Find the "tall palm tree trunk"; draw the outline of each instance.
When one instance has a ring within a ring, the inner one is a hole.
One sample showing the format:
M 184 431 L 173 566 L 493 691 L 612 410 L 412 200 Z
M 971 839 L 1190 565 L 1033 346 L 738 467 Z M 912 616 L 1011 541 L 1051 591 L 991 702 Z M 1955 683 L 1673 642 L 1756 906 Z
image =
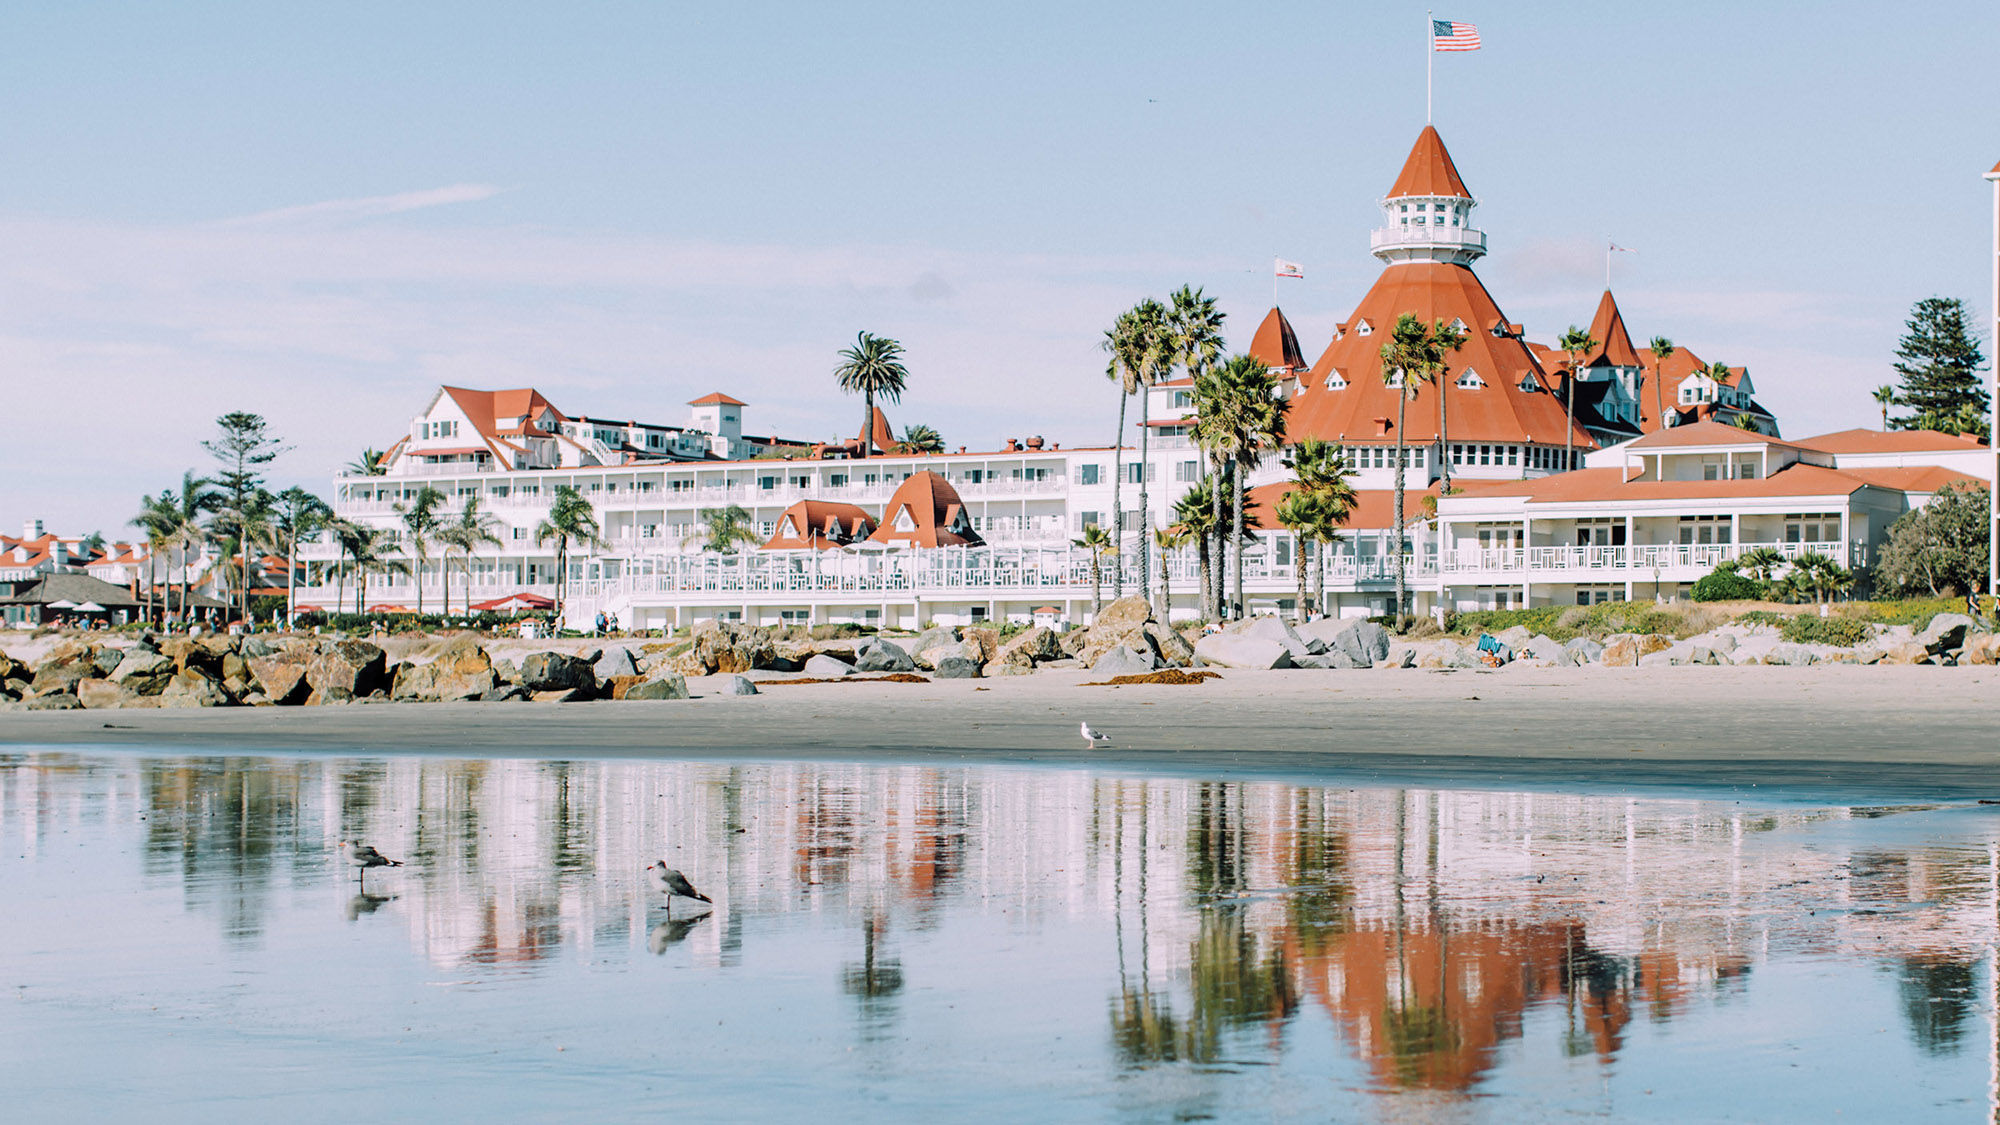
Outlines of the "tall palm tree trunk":
M 288 630 L 294 624 L 297 581 L 295 574 L 297 537 L 296 532 L 289 538 L 286 575 L 286 602 L 285 625 Z
M 1150 590 L 1151 533 L 1148 479 L 1150 470 L 1149 449 L 1149 395 L 1147 386 L 1142 384 L 1139 391 L 1141 406 L 1139 494 L 1140 525 L 1137 535 L 1139 562 L 1137 581 L 1140 596 L 1144 598 Z
M 1159 621 L 1163 626 L 1169 622 L 1171 611 L 1171 592 L 1167 552 L 1162 551 L 1159 561 L 1159 599 L 1156 612 Z
M 1231 486 L 1234 509 L 1232 514 L 1231 531 L 1233 557 L 1234 599 L 1231 609 L 1233 619 L 1239 620 L 1244 617 L 1246 608 L 1244 597 L 1244 468 L 1239 462 L 1231 467 Z
M 1443 371 L 1439 371 L 1436 381 L 1439 400 L 1439 431 L 1437 444 L 1438 474 L 1440 482 L 1440 496 L 1449 491 L 1450 473 L 1450 456 L 1448 438 L 1448 413 L 1446 387 L 1448 382 Z
M 1406 580 L 1401 531 L 1404 519 L 1405 479 L 1404 456 L 1404 418 L 1408 396 L 1399 389 L 1398 400 L 1397 439 L 1394 455 L 1394 491 L 1391 534 L 1395 561 L 1395 605 L 1394 614 L 1398 633 L 1407 630 L 1407 619 L 1405 611 Z
M 1212 516 L 1210 534 L 1215 542 L 1214 573 L 1204 594 L 1210 608 L 1209 618 L 1218 622 L 1224 620 L 1224 612 L 1227 553 L 1225 540 L 1226 524 L 1223 518 L 1224 501 L 1223 497 L 1224 479 L 1228 467 L 1218 455 L 1214 462 L 1214 485 L 1211 497 Z
M 1201 587 L 1199 600 L 1200 610 L 1205 618 L 1214 619 L 1209 612 L 1211 599 L 1213 592 L 1212 569 L 1211 536 L 1205 532 L 1196 537 Z
M 1114 442 L 1113 516 L 1110 529 L 1114 542 L 1121 540 L 1123 535 L 1121 501 L 1123 473 L 1122 448 L 1129 395 L 1121 389 L 1119 399 L 1120 406 L 1117 436 Z M 1114 571 L 1114 596 L 1122 596 L 1122 565 Z
M 1315 597 L 1315 607 L 1322 616 L 1330 616 L 1326 600 L 1326 573 L 1327 555 L 1332 544 L 1330 540 L 1316 538 L 1315 551 L 1316 592 Z
M 869 447 L 872 442 L 874 409 L 873 404 L 873 390 L 870 386 L 864 388 L 864 421 L 857 447 L 856 458 L 866 460 L 869 455 Z
M 1296 584 L 1295 619 L 1301 626 L 1308 620 L 1307 579 L 1308 563 L 1305 555 L 1308 540 L 1303 533 L 1295 533 L 1294 552 L 1294 565 Z
M 1574 419 L 1573 408 L 1573 391 L 1575 380 L 1574 368 L 1565 375 L 1565 395 L 1566 417 L 1565 442 L 1565 460 L 1561 471 L 1566 472 L 1573 468 Z

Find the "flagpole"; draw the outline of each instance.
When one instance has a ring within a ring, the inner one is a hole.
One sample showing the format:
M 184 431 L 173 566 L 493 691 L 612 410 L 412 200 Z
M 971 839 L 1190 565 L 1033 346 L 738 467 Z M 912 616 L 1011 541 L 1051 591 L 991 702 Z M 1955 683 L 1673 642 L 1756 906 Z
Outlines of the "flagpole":
M 1432 11 L 1427 9 L 1426 18 L 1426 119 L 1427 125 L 1433 123 L 1432 83 L 1434 64 L 1434 29 L 1432 25 Z

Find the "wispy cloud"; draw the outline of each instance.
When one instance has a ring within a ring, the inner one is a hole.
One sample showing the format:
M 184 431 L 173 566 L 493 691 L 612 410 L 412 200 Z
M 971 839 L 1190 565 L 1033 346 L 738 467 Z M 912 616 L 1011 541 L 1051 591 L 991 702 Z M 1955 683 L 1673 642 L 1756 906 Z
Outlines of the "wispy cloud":
M 226 227 L 264 226 L 316 221 L 378 217 L 434 207 L 483 201 L 499 194 L 502 189 L 493 185 L 475 184 L 457 184 L 443 187 L 379 196 L 332 200 L 270 210 L 223 220 L 214 225 Z

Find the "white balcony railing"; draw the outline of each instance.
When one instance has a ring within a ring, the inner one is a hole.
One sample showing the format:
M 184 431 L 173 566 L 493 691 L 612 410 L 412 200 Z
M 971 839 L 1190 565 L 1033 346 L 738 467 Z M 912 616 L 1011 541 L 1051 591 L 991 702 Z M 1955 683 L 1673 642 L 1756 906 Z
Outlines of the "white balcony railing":
M 1470 249 L 1483 253 L 1486 248 L 1486 237 L 1483 231 L 1467 227 L 1427 225 L 1397 226 L 1378 229 L 1371 232 L 1371 249 L 1419 245 L 1437 245 Z
M 1476 548 L 1445 551 L 1443 569 L 1446 574 L 1489 573 L 1615 571 L 1649 575 L 1655 570 L 1678 577 L 1705 574 L 1722 562 L 1760 548 L 1772 548 L 1788 560 L 1809 553 L 1821 554 L 1853 567 L 1866 564 L 1866 547 L 1864 543 L 1805 542 L 1678 545 L 1576 546 L 1536 546 L 1525 548 Z

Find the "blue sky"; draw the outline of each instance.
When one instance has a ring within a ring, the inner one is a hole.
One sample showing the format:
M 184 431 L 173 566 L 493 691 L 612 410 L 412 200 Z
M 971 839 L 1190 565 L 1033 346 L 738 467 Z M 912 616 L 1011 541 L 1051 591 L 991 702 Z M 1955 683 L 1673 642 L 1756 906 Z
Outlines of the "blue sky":
M 1313 356 L 1379 270 L 1365 250 L 1376 207 L 1423 122 L 1424 9 L 1409 5 L 937 5 L 41 4 L 0 12 L 0 378 L 27 403 L 0 452 L 0 529 L 38 515 L 65 531 L 120 531 L 141 493 L 175 482 L 217 413 L 259 410 L 296 446 L 274 475 L 317 486 L 362 447 L 392 441 L 437 382 L 539 386 L 569 411 L 680 422 L 686 400 L 719 388 L 750 401 L 749 427 L 814 438 L 853 428 L 857 411 L 831 385 L 834 352 L 864 328 L 907 344 L 913 385 L 893 420 L 935 424 L 955 447 L 1036 432 L 1072 444 L 1108 442 L 1116 409 L 1095 340 L 1121 307 L 1189 281 L 1221 296 L 1239 347 L 1269 302 L 1272 254 L 1307 264 L 1281 297 Z M 1929 294 L 1963 296 L 1985 317 L 1992 196 L 1981 175 L 2000 158 L 1993 18 L 1961 6 L 1465 3 L 1437 14 L 1481 26 L 1485 50 L 1437 57 L 1437 123 L 1475 195 L 1493 252 L 1478 270 L 1505 310 L 1544 340 L 1589 317 L 1603 281 L 1603 239 L 1627 245 L 1613 282 L 1634 336 L 1668 335 L 1707 359 L 1747 365 L 1789 434 L 1869 423 L 1907 307 Z

